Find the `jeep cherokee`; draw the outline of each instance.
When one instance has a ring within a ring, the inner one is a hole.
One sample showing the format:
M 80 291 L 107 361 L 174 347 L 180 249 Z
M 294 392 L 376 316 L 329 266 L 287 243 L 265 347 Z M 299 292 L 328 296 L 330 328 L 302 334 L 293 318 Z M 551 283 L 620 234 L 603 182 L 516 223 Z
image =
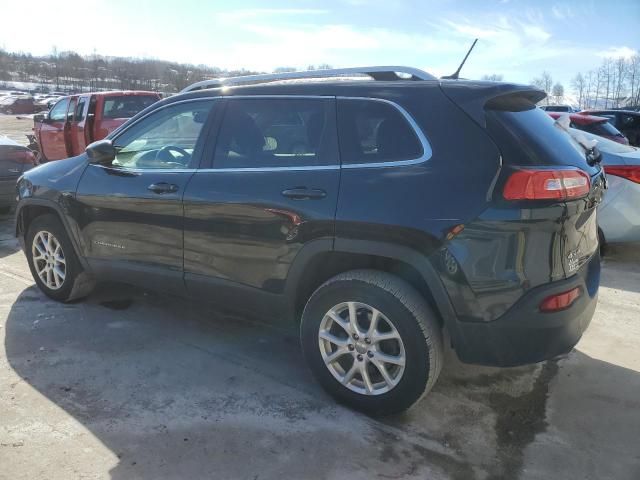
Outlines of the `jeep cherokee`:
M 588 326 L 596 305 L 600 269 L 596 214 L 606 183 L 599 163 L 535 105 L 546 94 L 531 87 L 502 83 L 437 79 L 424 72 L 402 66 L 261 76 L 201 82 L 142 111 L 103 140 L 90 145 L 83 155 L 31 169 L 18 180 L 17 232 L 37 286 L 49 297 L 64 302 L 87 295 L 97 280 L 113 280 L 189 295 L 271 318 L 288 318 L 299 323 L 302 350 L 315 377 L 337 400 L 374 415 L 407 410 L 432 388 L 442 367 L 445 338 L 463 362 L 499 366 L 513 366 L 545 360 L 570 351 Z

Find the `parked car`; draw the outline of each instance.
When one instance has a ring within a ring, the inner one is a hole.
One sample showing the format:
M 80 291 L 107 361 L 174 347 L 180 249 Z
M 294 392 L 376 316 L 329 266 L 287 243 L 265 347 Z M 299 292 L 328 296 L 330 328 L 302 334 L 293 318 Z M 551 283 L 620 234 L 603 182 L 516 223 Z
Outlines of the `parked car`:
M 640 242 L 640 149 L 636 147 L 623 145 L 606 139 L 577 130 L 571 128 L 571 134 L 577 139 L 581 134 L 597 142 L 597 147 L 602 155 L 602 164 L 607 175 L 609 188 L 603 202 L 598 208 L 598 220 L 602 243 Z
M 36 157 L 28 148 L 21 145 L 5 136 L 0 137 L 0 213 L 5 213 L 15 204 L 16 196 L 16 181 L 23 173 L 35 166 L 36 162 Z
M 606 184 L 602 168 L 536 105 L 546 94 L 523 85 L 439 79 L 419 70 L 403 67 L 374 67 L 233 78 L 222 81 L 229 88 L 208 89 L 206 81 L 153 105 L 75 158 L 43 165 L 25 174 L 18 183 L 17 232 L 37 286 L 49 297 L 65 302 L 88 294 L 96 280 L 115 280 L 222 303 L 229 308 L 298 323 L 304 355 L 318 382 L 340 401 L 372 414 L 394 413 L 410 407 L 432 388 L 443 364 L 443 339 L 448 338 L 462 362 L 507 367 L 541 361 L 570 351 L 588 325 L 596 306 L 600 267 L 596 214 Z M 372 81 L 347 81 L 344 76 L 369 75 Z M 305 81 L 314 76 L 337 76 L 340 80 Z
M 540 106 L 540 108 L 545 111 L 550 112 L 562 112 L 573 113 L 578 111 L 577 109 L 569 105 L 544 105 Z
M 640 112 L 631 110 L 588 110 L 581 113 L 601 116 L 607 118 L 611 124 L 619 130 L 622 134 L 628 138 L 630 144 L 634 146 L 640 146 Z
M 160 95 L 156 92 L 138 91 L 113 91 L 109 92 L 88 93 L 64 97 L 55 104 L 47 114 L 34 117 L 34 130 L 40 149 L 40 162 L 57 160 L 81 154 L 87 145 L 94 141 L 102 139 L 136 114 L 160 99 Z
M 606 138 L 613 141 L 627 146 L 629 143 L 628 139 L 610 123 L 608 118 L 582 114 L 569 114 L 571 122 L 571 128 L 575 128 L 591 134 Z M 563 114 L 558 112 L 549 112 L 548 114 L 554 119 L 558 119 Z
M 7 114 L 30 114 L 37 113 L 43 109 L 35 103 L 33 98 L 29 96 L 8 96 L 0 99 L 0 112 Z

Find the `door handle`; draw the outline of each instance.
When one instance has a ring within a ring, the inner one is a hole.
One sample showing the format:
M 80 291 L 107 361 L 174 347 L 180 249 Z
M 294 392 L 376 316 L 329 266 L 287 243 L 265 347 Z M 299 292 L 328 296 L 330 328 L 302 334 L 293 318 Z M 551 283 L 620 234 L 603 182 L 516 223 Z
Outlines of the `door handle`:
M 165 182 L 159 182 L 161 183 L 156 183 L 149 185 L 148 190 L 154 193 L 159 194 L 174 193 L 178 191 L 178 186 L 174 184 L 170 184 Z
M 321 199 L 327 196 L 326 191 L 319 189 L 309 189 L 305 187 L 295 187 L 297 188 L 287 189 L 282 191 L 282 195 L 288 198 L 298 200 Z

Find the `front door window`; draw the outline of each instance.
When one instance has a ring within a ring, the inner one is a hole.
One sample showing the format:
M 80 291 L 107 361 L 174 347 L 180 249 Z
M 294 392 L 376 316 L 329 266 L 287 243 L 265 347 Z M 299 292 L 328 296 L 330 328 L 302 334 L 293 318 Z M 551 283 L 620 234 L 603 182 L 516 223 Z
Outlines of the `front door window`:
M 178 103 L 156 111 L 134 125 L 114 140 L 118 152 L 112 166 L 135 169 L 177 169 L 189 167 L 202 129 L 207 119 L 214 100 L 201 101 Z

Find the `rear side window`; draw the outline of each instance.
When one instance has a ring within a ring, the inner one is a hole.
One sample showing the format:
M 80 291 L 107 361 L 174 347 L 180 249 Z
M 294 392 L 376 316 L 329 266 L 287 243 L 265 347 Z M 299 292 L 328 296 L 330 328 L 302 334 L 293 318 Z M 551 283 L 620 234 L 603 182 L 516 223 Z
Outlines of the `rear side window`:
M 104 101 L 103 114 L 103 118 L 109 118 L 113 119 L 118 118 L 131 118 L 147 107 L 158 101 L 158 98 L 154 96 L 144 95 L 127 95 L 125 96 L 114 96 L 106 97 Z
M 423 155 L 423 148 L 414 130 L 405 117 L 397 108 L 390 104 L 382 101 L 361 99 L 340 99 L 338 103 L 338 133 L 342 164 L 366 164 L 418 159 Z
M 333 100 L 300 98 L 288 98 L 278 99 L 272 98 L 238 99 L 229 98 L 216 146 L 213 164 L 214 168 L 252 168 L 317 166 L 337 164 L 335 136 L 332 132 L 333 125 L 330 113 Z
M 563 130 L 555 125 L 555 120 L 544 111 L 538 108 L 524 96 L 518 95 L 505 95 L 489 102 L 485 108 L 486 114 L 486 124 L 488 132 L 501 151 L 503 161 L 506 165 L 519 166 L 554 166 L 558 165 L 575 166 L 587 172 L 596 172 L 597 168 L 588 166 L 584 150 Z

